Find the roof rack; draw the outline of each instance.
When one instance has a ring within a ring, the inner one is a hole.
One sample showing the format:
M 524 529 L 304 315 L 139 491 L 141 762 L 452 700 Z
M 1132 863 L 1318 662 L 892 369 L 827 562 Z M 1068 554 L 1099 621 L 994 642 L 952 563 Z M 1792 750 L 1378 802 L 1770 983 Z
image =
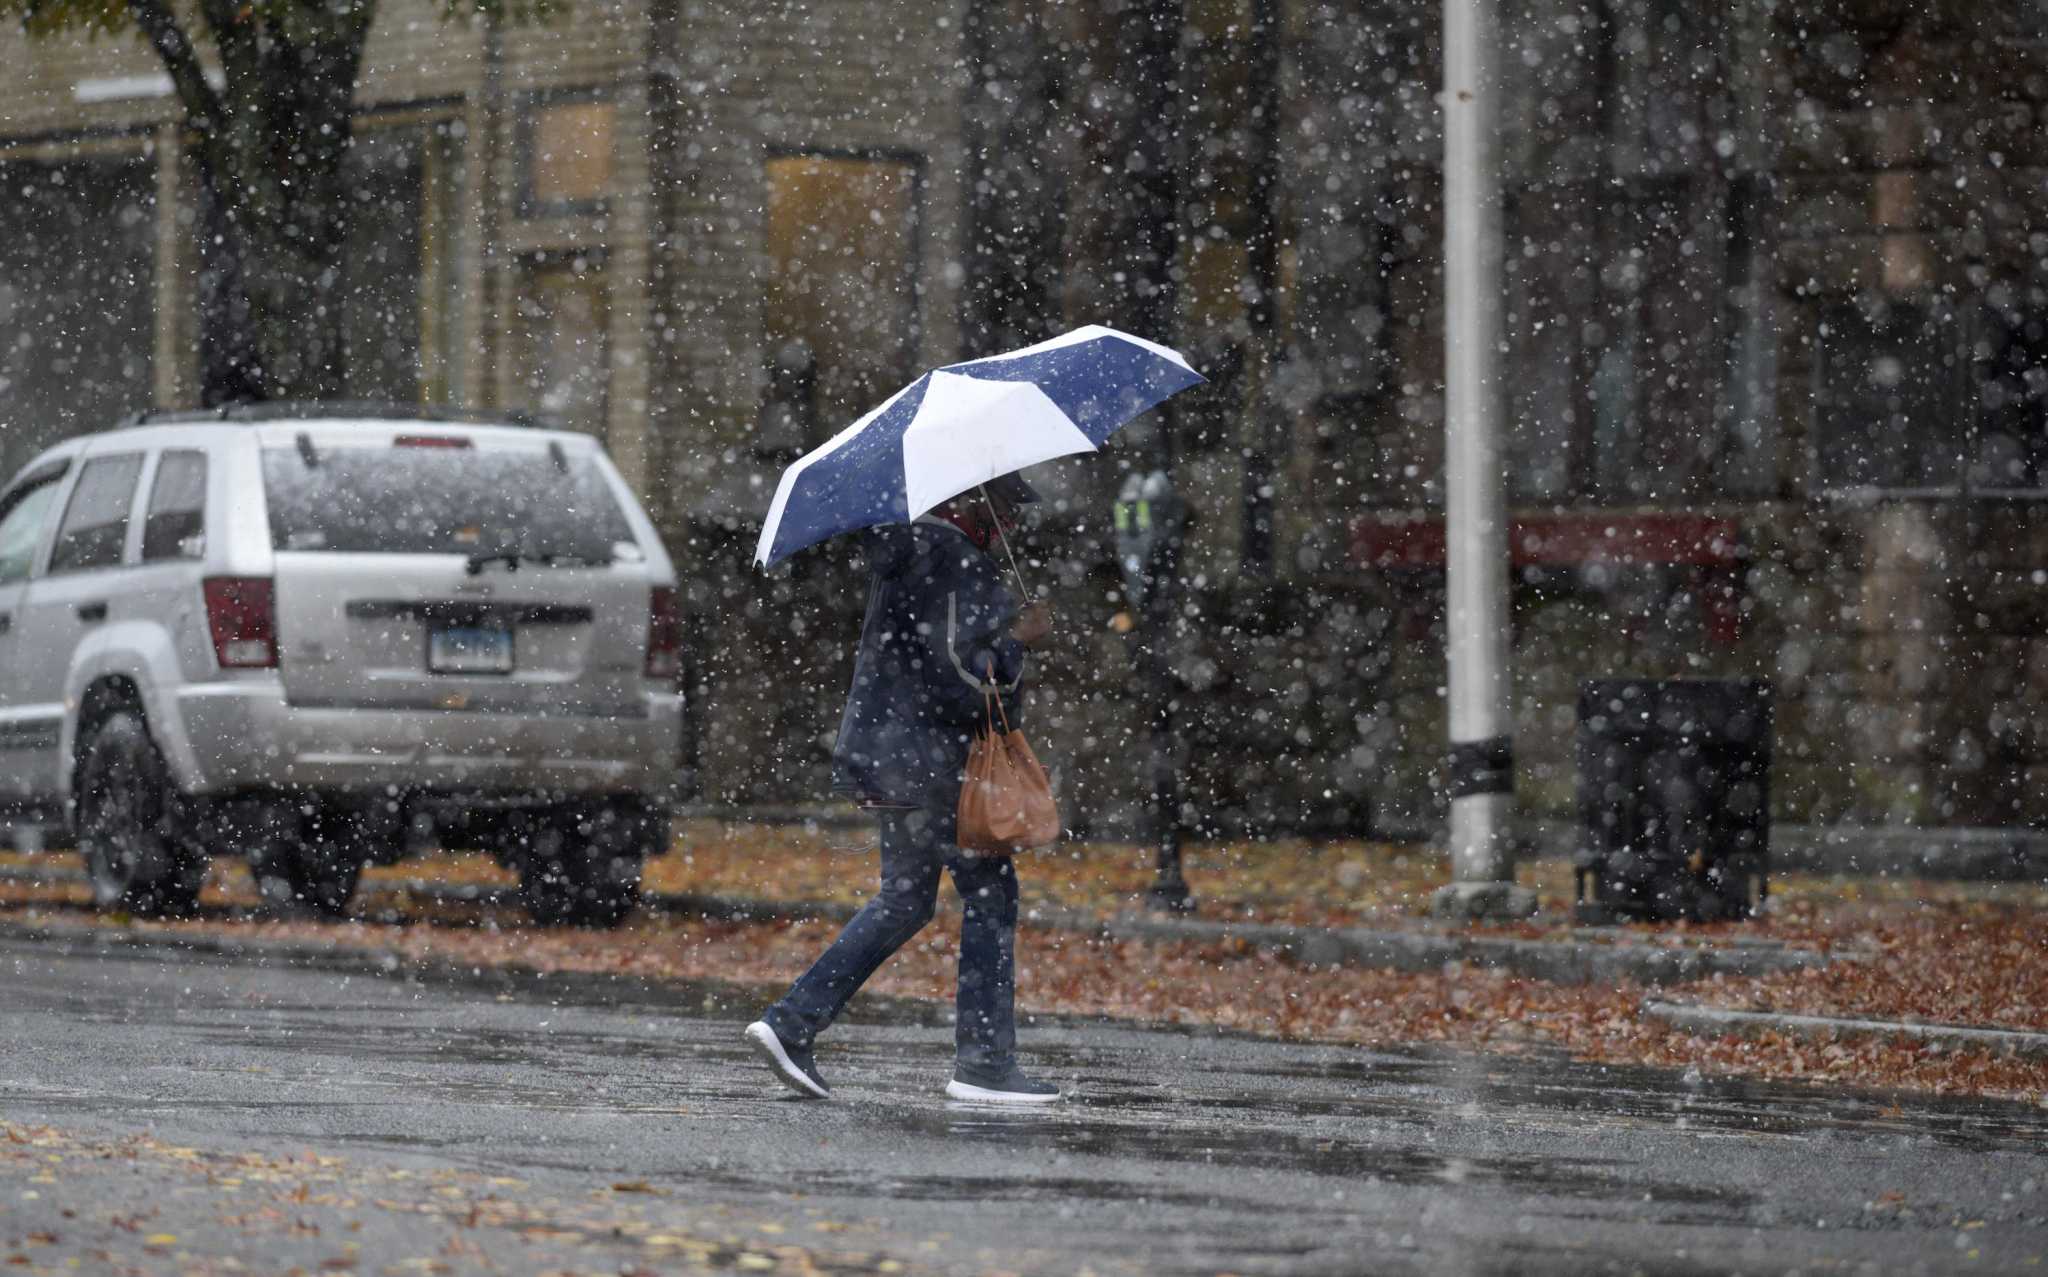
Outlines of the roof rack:
M 518 410 L 491 410 L 369 400 L 283 400 L 229 404 L 206 409 L 165 409 L 140 411 L 121 423 L 123 427 L 186 423 L 223 423 L 254 424 L 281 421 L 339 418 L 373 421 L 420 421 L 455 424 L 506 425 L 533 428 L 557 428 L 543 419 Z

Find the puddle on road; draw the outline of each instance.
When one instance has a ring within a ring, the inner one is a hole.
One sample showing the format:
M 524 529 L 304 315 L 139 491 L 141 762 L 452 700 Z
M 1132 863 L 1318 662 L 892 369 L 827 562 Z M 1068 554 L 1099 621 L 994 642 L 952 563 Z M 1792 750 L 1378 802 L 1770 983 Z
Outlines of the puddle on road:
M 892 1108 L 886 1118 L 894 1126 L 919 1136 L 987 1143 L 1001 1150 L 1006 1160 L 1025 1161 L 1033 1152 L 1057 1159 L 1088 1157 L 1135 1159 L 1146 1164 L 1308 1175 L 1372 1185 L 1483 1184 L 1552 1197 L 1593 1201 L 1620 1200 L 1682 1208 L 1685 1222 L 1729 1222 L 1744 1219 L 1758 1199 L 1750 1192 L 1644 1180 L 1638 1166 L 1591 1158 L 1435 1154 L 1412 1146 L 1410 1131 L 1392 1137 L 1402 1143 L 1377 1143 L 1370 1136 L 1380 1104 L 1353 1104 L 1343 1125 L 1325 1122 L 1315 1131 L 1301 1133 L 1299 1107 L 1280 1096 L 1267 1097 L 1256 1123 L 1242 1120 L 1243 1106 L 1230 1111 L 1229 1124 L 1203 1124 L 1219 1111 L 1202 1097 L 1188 1097 L 1173 1123 L 1160 1126 L 1152 1115 L 1123 1108 L 1085 1092 L 1077 1101 L 1043 1112 L 1012 1112 L 955 1103 L 936 1110 Z M 1089 1196 L 1098 1200 L 1157 1199 L 1158 1183 L 1098 1180 Z M 943 1185 L 905 1179 L 904 1192 L 942 1197 L 953 1191 Z M 989 1181 L 1011 1193 L 1045 1182 L 1040 1175 Z M 1442 1121 L 1443 1112 L 1410 1107 L 1401 1126 Z M 1215 1204 L 1216 1193 L 1200 1194 L 1198 1204 Z
M 2038 1152 L 2048 1147 L 2048 1109 L 2012 1102 L 1845 1089 L 1724 1077 L 1689 1083 L 1669 1069 L 1579 1062 L 1554 1049 L 1490 1057 L 1431 1048 L 1354 1048 L 1360 1059 L 1297 1060 L 1176 1075 L 1173 1087 L 1137 1088 L 1112 1072 L 1118 1056 L 1100 1049 L 1053 1047 L 1026 1052 L 1045 1072 L 1083 1079 L 1080 1102 L 1135 1110 L 1191 1107 L 1240 1114 L 1245 1121 L 1329 1117 L 1433 1124 L 1459 1114 L 1558 1130 L 1628 1127 L 1737 1133 L 1804 1139 L 1836 1133 L 1900 1135 L 1966 1151 Z M 1303 1081 L 1338 1084 L 1303 1088 Z

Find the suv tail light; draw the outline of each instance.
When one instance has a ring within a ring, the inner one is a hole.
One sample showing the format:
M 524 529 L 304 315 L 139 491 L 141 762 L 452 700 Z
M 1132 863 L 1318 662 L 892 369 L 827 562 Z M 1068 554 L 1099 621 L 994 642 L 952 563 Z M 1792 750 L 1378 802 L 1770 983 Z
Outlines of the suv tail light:
M 680 671 L 683 634 L 676 589 L 671 586 L 654 586 L 650 593 L 645 674 L 651 678 L 675 678 Z
M 273 580 L 265 577 L 210 577 L 202 583 L 210 631 L 218 663 L 223 668 L 269 668 L 277 666 Z

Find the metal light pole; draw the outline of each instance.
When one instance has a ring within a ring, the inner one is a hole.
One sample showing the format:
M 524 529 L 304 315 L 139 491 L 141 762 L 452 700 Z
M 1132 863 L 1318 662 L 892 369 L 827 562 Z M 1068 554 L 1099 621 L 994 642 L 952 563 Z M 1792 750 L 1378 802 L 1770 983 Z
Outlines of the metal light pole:
M 1514 885 L 1514 857 L 1506 825 L 1513 806 L 1512 714 L 1510 701 L 1507 525 L 1501 443 L 1502 250 L 1495 91 L 1497 28 L 1494 0 L 1444 0 L 1444 237 L 1446 305 L 1446 554 L 1450 826 L 1454 879 L 1433 901 L 1437 914 L 1465 918 L 1518 915 L 1534 911 L 1534 893 Z

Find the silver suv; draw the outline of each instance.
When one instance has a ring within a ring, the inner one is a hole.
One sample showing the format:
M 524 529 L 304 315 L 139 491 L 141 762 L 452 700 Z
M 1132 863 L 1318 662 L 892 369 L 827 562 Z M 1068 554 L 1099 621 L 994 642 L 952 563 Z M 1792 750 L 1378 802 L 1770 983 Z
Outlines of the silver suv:
M 270 904 L 332 915 L 344 912 L 362 867 L 435 846 L 484 847 L 520 874 L 522 900 L 541 923 L 616 924 L 636 903 L 643 856 L 665 848 L 679 765 L 681 629 L 673 568 L 654 529 L 602 449 L 588 436 L 478 416 L 331 404 L 143 416 L 125 428 L 73 439 L 42 454 L 0 492 L 0 810 L 12 821 L 69 824 L 101 905 L 157 914 L 191 910 L 211 852 L 241 853 Z

